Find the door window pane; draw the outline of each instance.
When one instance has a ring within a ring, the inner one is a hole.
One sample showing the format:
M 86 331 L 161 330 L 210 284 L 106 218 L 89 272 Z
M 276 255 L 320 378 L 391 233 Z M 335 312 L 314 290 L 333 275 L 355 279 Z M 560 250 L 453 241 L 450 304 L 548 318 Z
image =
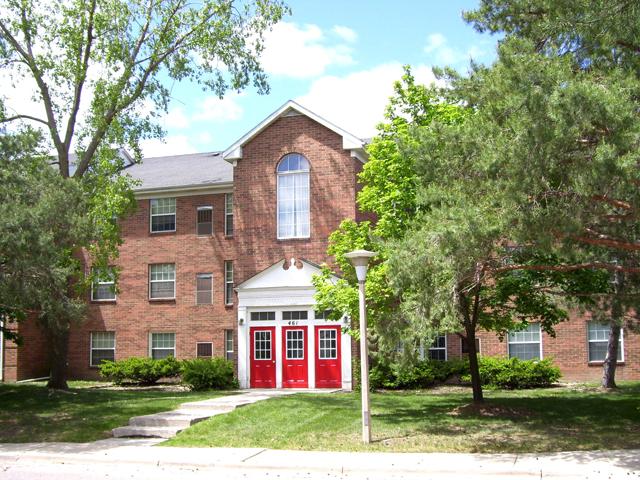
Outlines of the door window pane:
M 267 330 L 260 330 L 258 331 L 254 331 L 254 359 L 259 360 L 271 360 L 271 331 Z
M 337 329 L 318 329 L 319 339 L 319 359 L 337 359 Z
M 286 330 L 286 359 L 291 360 L 300 359 L 304 359 L 304 330 Z

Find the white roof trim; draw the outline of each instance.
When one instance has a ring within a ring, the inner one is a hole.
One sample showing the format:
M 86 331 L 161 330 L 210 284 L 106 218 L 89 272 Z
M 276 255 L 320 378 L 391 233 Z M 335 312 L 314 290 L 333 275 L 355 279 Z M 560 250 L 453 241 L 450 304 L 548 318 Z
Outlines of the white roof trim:
M 289 290 L 301 290 L 314 289 L 312 281 L 312 275 L 321 273 L 321 267 L 304 260 L 293 258 L 289 259 L 290 265 L 286 271 L 283 267 L 285 259 L 279 261 L 254 275 L 237 286 L 236 289 L 239 293 L 249 290 L 256 291 L 266 291 L 286 289 Z M 302 264 L 301 268 L 296 267 L 295 262 L 298 259 Z M 339 278 L 332 275 L 331 280 L 335 283 Z
M 358 155 L 352 155 L 362 161 L 364 154 L 364 148 L 365 144 L 363 140 L 353 135 L 291 100 L 289 100 L 279 108 L 222 153 L 222 158 L 231 163 L 235 161 L 243 158 L 243 154 L 242 147 L 281 116 L 289 116 L 294 112 L 304 115 L 317 122 L 341 136 L 343 140 L 343 148 L 347 150 L 357 151 Z

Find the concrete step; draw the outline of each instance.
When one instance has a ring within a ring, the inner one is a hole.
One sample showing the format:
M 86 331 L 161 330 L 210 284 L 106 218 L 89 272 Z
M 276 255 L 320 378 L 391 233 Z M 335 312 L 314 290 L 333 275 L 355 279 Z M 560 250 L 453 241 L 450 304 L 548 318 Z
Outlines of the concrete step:
M 203 410 L 215 412 L 220 413 L 227 413 L 235 409 L 235 405 L 221 404 L 198 402 L 189 402 L 187 403 L 181 404 L 179 410 Z
M 196 416 L 174 412 L 164 412 L 162 413 L 133 417 L 129 421 L 129 426 L 156 426 L 179 427 L 186 428 L 193 424 L 197 418 L 203 418 Z
M 184 429 L 183 427 L 155 426 L 127 426 L 123 427 L 118 427 L 113 429 L 112 432 L 114 437 L 148 437 L 171 438 L 177 434 L 180 431 Z

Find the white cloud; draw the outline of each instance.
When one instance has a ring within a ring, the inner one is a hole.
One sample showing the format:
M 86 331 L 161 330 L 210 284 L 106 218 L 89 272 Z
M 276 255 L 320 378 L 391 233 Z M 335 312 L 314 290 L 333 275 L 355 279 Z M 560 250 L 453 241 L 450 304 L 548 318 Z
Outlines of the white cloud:
M 442 66 L 447 65 L 452 66 L 456 64 L 467 63 L 470 59 L 479 60 L 486 59 L 489 52 L 481 48 L 477 45 L 472 45 L 464 51 L 450 46 L 446 37 L 439 33 L 435 33 L 428 36 L 427 43 L 424 48 L 424 52 L 428 54 L 433 59 L 433 63 L 438 64 Z
M 170 109 L 167 114 L 163 118 L 163 123 L 165 128 L 174 129 L 182 129 L 190 127 L 190 121 L 185 112 L 184 107 L 178 106 Z
M 275 25 L 273 29 L 265 35 L 265 49 L 261 56 L 261 63 L 266 72 L 275 75 L 297 78 L 308 78 L 322 75 L 330 65 L 350 65 L 354 63 L 351 48 L 343 44 L 327 45 L 327 40 L 322 30 L 317 25 L 309 24 L 299 26 L 294 23 L 282 22 Z
M 357 40 L 357 33 L 349 27 L 337 25 L 332 28 L 332 30 L 337 36 L 348 42 L 352 43 Z
M 195 147 L 191 143 L 189 137 L 185 135 L 171 135 L 162 140 L 158 139 L 147 139 L 140 142 L 144 157 L 149 157 L 166 156 L 193 153 L 197 151 Z
M 371 69 L 352 73 L 342 77 L 332 76 L 326 76 L 316 80 L 312 84 L 308 93 L 296 99 L 302 105 L 353 134 L 362 138 L 372 137 L 376 132 L 375 126 L 383 120 L 384 109 L 388 102 L 389 97 L 393 94 L 393 82 L 399 80 L 404 73 L 402 64 L 394 62 L 377 66 Z M 411 69 L 417 83 L 429 84 L 436 81 L 430 68 L 425 65 L 419 65 Z
M 229 93 L 222 99 L 212 95 L 205 97 L 200 103 L 195 113 L 192 118 L 196 121 L 228 121 L 237 120 L 242 117 L 244 110 L 238 102 L 239 98 L 245 94 L 237 93 Z

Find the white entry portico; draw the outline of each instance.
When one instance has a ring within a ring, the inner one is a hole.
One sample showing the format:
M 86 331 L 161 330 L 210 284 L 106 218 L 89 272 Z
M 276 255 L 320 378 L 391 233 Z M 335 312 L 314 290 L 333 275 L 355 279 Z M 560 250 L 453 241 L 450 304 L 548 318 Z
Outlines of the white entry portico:
M 351 358 L 351 336 L 342 332 L 343 323 L 327 320 L 324 313 L 315 311 L 314 289 L 311 276 L 320 272 L 320 267 L 301 259 L 283 259 L 237 286 L 238 300 L 238 375 L 241 388 L 340 388 L 351 391 L 352 385 Z

